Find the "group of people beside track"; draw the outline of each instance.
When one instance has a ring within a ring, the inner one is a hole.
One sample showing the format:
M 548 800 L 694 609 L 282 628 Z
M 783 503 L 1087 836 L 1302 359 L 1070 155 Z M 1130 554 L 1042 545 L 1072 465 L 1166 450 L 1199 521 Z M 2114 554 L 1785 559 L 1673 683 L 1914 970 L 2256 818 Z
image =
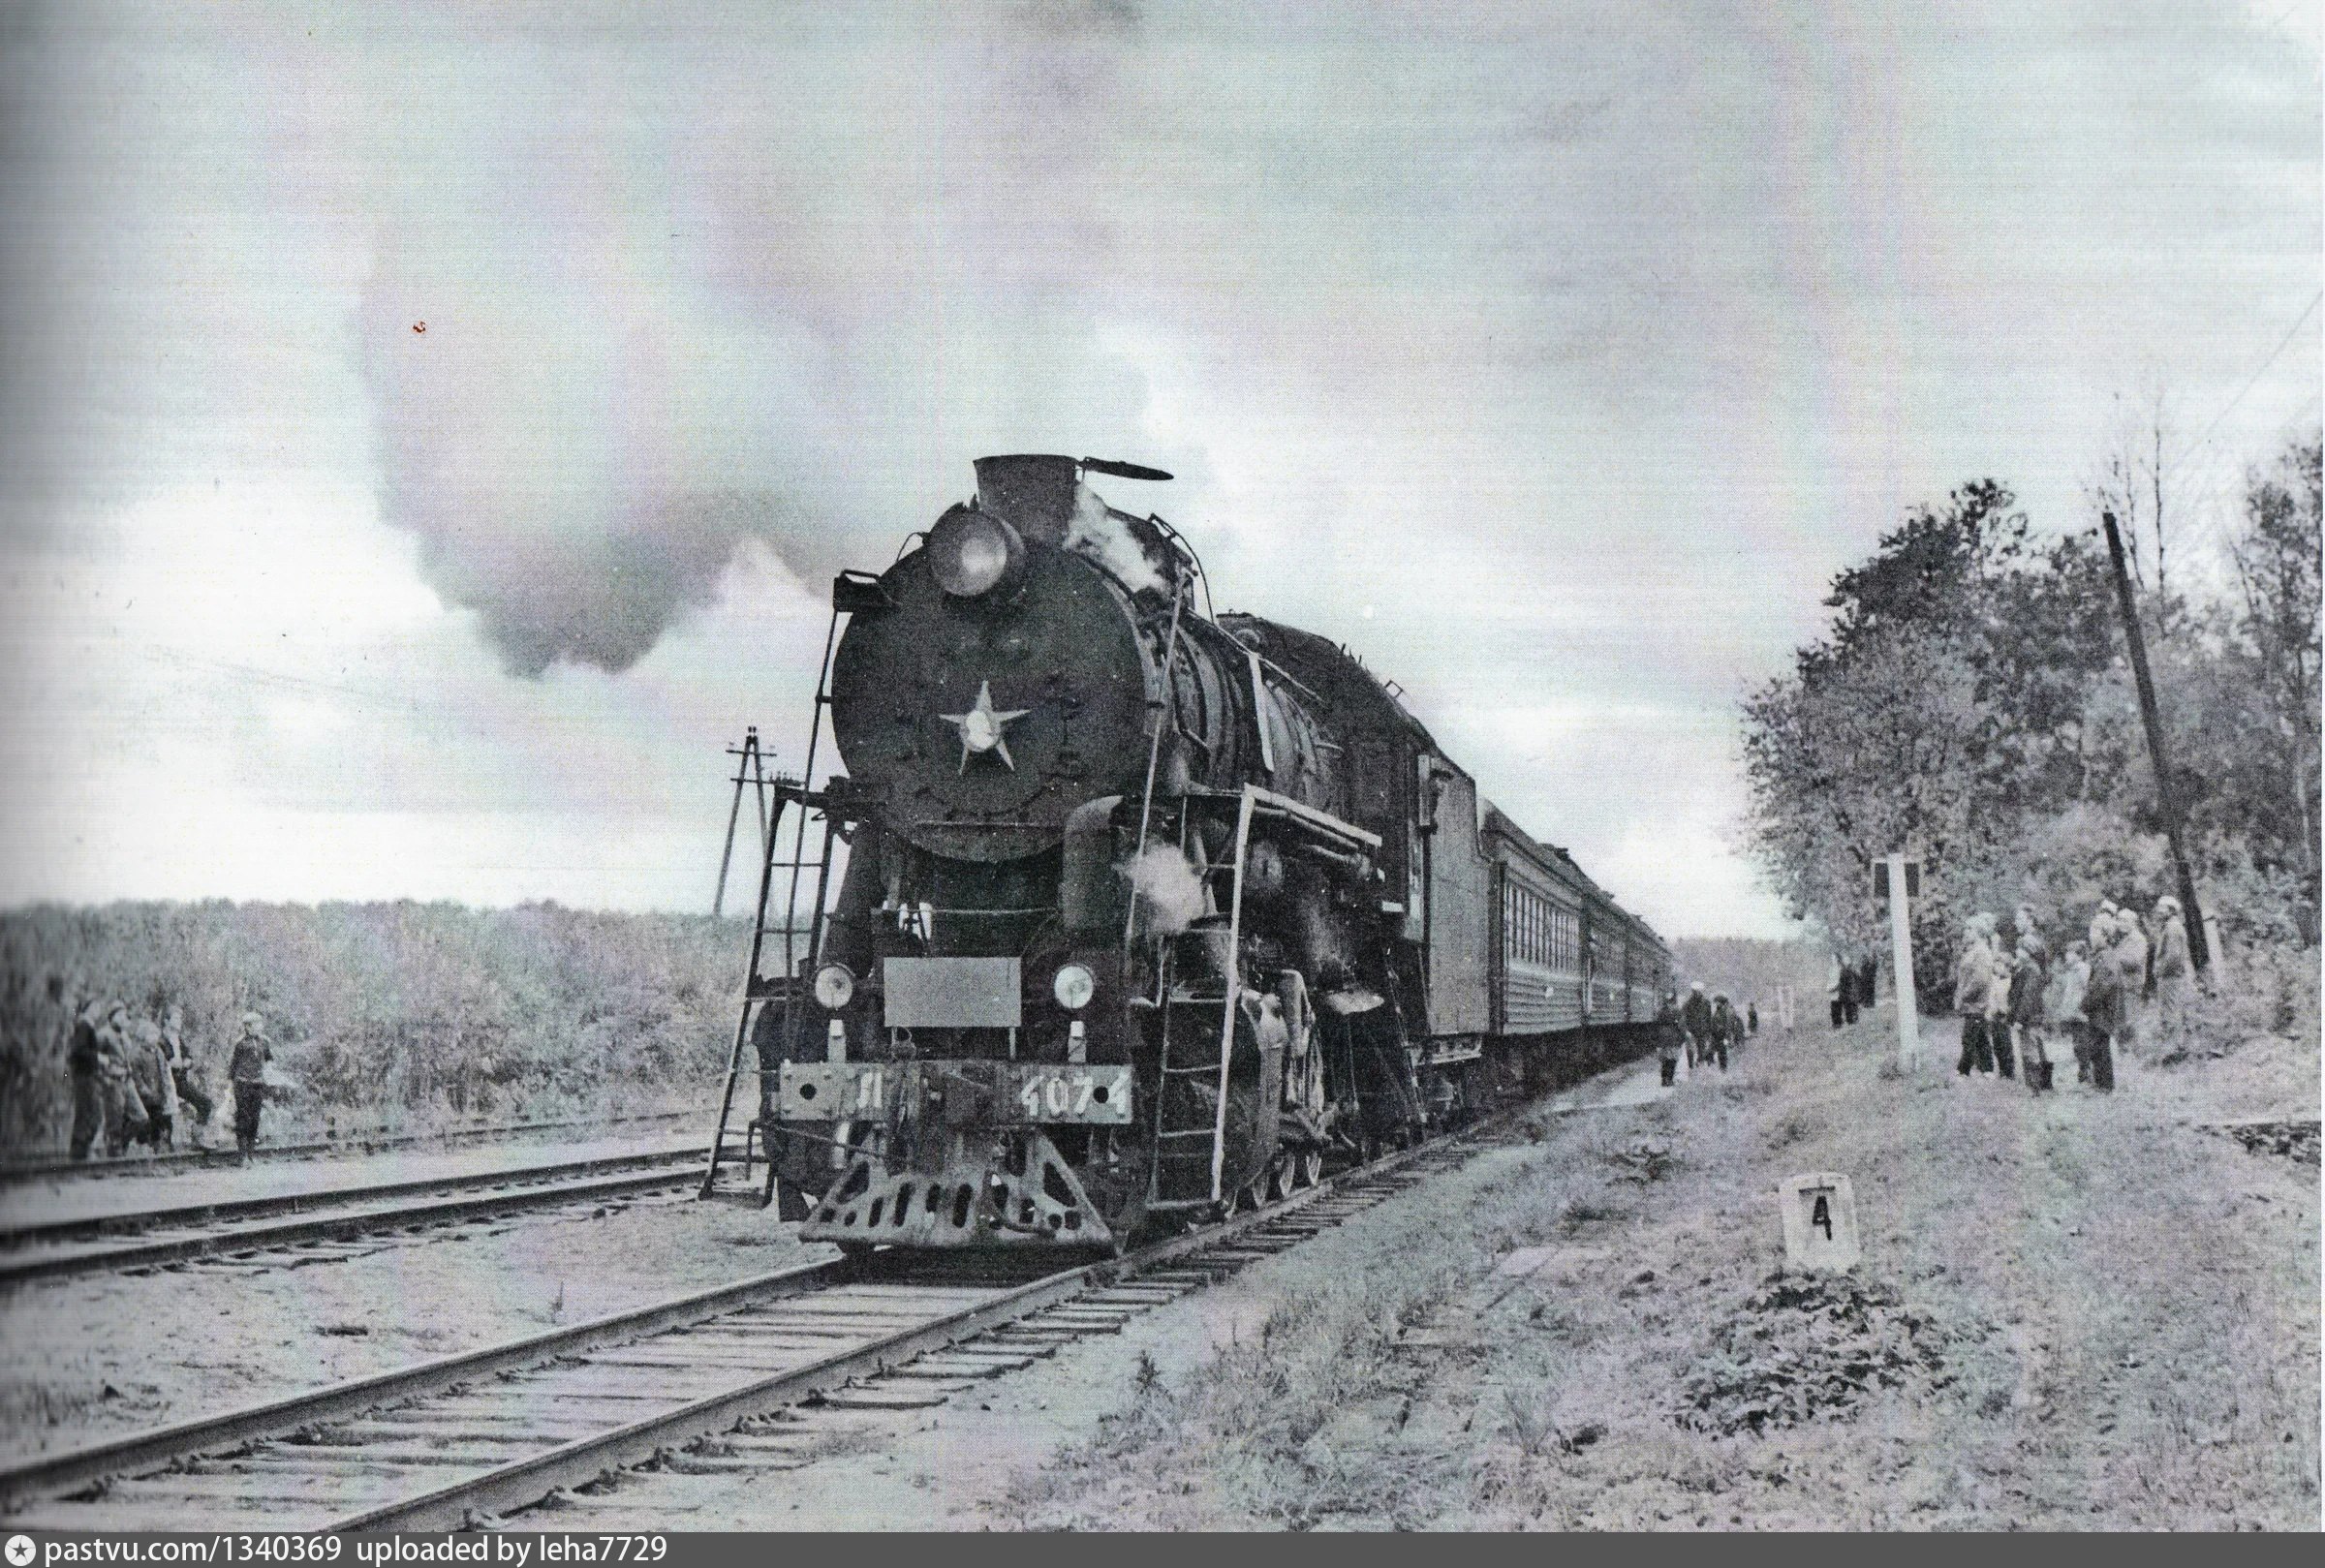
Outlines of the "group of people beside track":
M 126 1002 L 85 996 L 73 1010 L 65 1060 L 71 1088 L 72 1123 L 68 1153 L 74 1161 L 86 1160 L 101 1137 L 107 1153 L 117 1158 L 139 1144 L 157 1152 L 174 1147 L 181 1128 L 195 1148 L 206 1147 L 204 1132 L 216 1108 L 203 1074 L 185 1039 L 180 1009 L 171 1005 L 154 1017 L 135 1018 Z M 256 1148 L 266 1092 L 266 1068 L 272 1054 L 262 1016 L 254 1012 L 244 1014 L 228 1061 L 236 1148 L 245 1153 Z
M 2179 900 L 2167 895 L 2156 900 L 2148 918 L 2108 899 L 2101 902 L 2082 938 L 2071 941 L 2054 958 L 2033 910 L 2023 905 L 2014 911 L 2006 939 L 1998 916 L 1976 913 L 1966 921 L 1954 974 L 1954 1004 L 1963 1024 L 1957 1074 L 2021 1075 L 2031 1093 L 2055 1091 L 2051 1041 L 2063 1037 L 2073 1052 L 2078 1080 L 2099 1092 L 2113 1091 L 2117 1061 L 2146 1032 L 2170 1040 L 2184 1031 L 2192 983 L 2188 938 Z
M 1852 960 L 1836 953 L 1831 959 L 1827 983 L 1831 1027 L 1836 1030 L 1857 1023 L 1861 1011 L 1870 1010 L 1875 1004 L 1879 966 L 1877 958 L 1870 954 Z
M 1715 1060 L 1722 1072 L 1728 1070 L 1730 1052 L 1759 1029 L 1757 1002 L 1747 1002 L 1744 1012 L 1737 1011 L 1724 992 L 1707 994 L 1704 982 L 1692 982 L 1684 1004 L 1675 993 L 1666 993 L 1656 1022 L 1657 1046 L 1662 1086 L 1674 1086 L 1682 1057 L 1690 1070 Z

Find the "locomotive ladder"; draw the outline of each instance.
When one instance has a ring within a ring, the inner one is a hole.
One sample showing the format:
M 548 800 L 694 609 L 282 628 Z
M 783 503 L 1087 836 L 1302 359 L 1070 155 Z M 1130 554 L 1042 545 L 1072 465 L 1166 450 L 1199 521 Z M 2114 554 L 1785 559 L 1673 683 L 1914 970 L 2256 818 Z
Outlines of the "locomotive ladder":
M 782 1006 L 779 1037 L 785 1059 L 796 1056 L 800 1029 L 809 1009 L 804 1005 L 824 935 L 834 832 L 827 806 L 811 788 L 830 694 L 830 671 L 842 609 L 835 601 L 822 659 L 808 747 L 801 775 L 794 781 L 776 776 L 774 816 L 766 835 L 746 980 L 722 1094 L 721 1106 L 699 1196 L 707 1199 L 717 1192 L 735 1093 L 743 1073 L 744 1052 L 751 1042 L 756 1010 L 768 1004 Z M 777 1175 L 772 1135 L 756 1107 L 745 1131 L 742 1158 L 745 1182 L 749 1181 L 756 1141 L 768 1162 L 760 1201 L 762 1207 L 775 1201 Z M 794 922 L 802 877 L 811 866 L 817 873 L 813 907 L 804 943 Z M 783 938 L 783 966 L 778 976 L 761 975 L 766 938 L 779 930 Z M 769 913 L 778 872 L 789 873 L 780 927 L 770 927 Z M 792 814 L 789 859 L 779 859 L 786 808 Z M 765 1068 L 754 1069 L 763 1105 Z
M 1245 864 L 1258 790 L 1248 784 L 1240 791 L 1232 858 L 1225 870 L 1230 876 L 1226 973 L 1224 992 L 1217 998 L 1174 987 L 1166 974 L 1148 1209 L 1157 1212 L 1208 1208 L 1223 1199 L 1229 1079 L 1236 1013 L 1241 992 L 1241 928 Z M 1172 1051 L 1182 1011 L 1202 1019 L 1200 1039 L 1211 1039 L 1206 1016 L 1215 1003 L 1220 1009 L 1216 1057 L 1174 1061 Z M 1174 1083 L 1194 1086 L 1207 1082 L 1216 1089 L 1212 1104 L 1203 1107 L 1200 1092 L 1172 1093 Z M 1206 1180 L 1199 1195 L 1186 1191 L 1199 1172 Z
M 1226 1197 L 1225 1163 L 1230 1074 L 1238 1008 L 1246 989 L 1241 976 L 1241 946 L 1246 873 L 1255 820 L 1265 816 L 1281 832 L 1326 855 L 1344 858 L 1379 851 L 1379 836 L 1275 791 L 1247 784 L 1233 796 L 1218 791 L 1210 799 L 1238 801 L 1232 858 L 1209 869 L 1207 875 L 1228 876 L 1228 962 L 1224 991 L 1216 995 L 1172 984 L 1166 970 L 1162 988 L 1162 1030 L 1148 1209 L 1159 1213 L 1215 1206 Z M 1196 1051 L 1184 1061 L 1173 1056 L 1174 1040 L 1183 1040 L 1177 1020 L 1185 1013 L 1199 1019 L 1198 1030 L 1182 1043 L 1211 1042 L 1210 1018 L 1217 1007 L 1216 1056 Z M 1173 1084 L 1187 1086 L 1184 1092 L 1172 1094 Z M 1204 1103 L 1205 1087 L 1215 1097 Z

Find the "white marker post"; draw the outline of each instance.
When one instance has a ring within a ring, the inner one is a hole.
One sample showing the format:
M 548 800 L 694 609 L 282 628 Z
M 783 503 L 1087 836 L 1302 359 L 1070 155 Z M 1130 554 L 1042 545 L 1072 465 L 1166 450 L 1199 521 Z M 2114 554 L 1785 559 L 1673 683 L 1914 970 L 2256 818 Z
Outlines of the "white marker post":
M 1897 1006 L 1900 1067 L 1913 1071 L 1919 1064 L 1917 999 L 1910 937 L 1909 902 L 1911 894 L 1917 891 L 1919 866 L 1901 852 L 1886 856 L 1879 870 L 1884 873 L 1890 908 L 1893 950 L 1892 962 Z
M 1846 1176 L 1836 1173 L 1815 1173 L 1792 1178 L 1780 1190 L 1780 1211 L 1788 1266 L 1798 1269 L 1845 1270 L 1855 1267 L 1862 1257 L 1852 1185 Z

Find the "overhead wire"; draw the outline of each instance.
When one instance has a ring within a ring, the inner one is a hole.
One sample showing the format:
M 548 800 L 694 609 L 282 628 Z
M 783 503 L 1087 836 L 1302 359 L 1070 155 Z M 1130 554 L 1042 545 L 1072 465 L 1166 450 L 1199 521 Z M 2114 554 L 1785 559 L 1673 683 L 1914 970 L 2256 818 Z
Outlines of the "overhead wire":
M 2260 382 L 2325 300 L 2325 289 L 2319 290 L 2234 395 L 2206 425 L 2201 433 L 2163 467 L 2162 482 L 2171 483 L 2190 458 L 2196 454 Z M 2188 505 L 2197 516 L 2197 527 L 2182 540 L 2184 551 L 2219 550 L 2225 546 L 2226 519 L 2219 477 L 2216 473 L 2207 479 L 2202 500 Z M 2313 391 L 2302 410 L 2318 400 Z
M 2167 478 L 2196 450 L 2202 446 L 2252 389 L 2273 365 L 2325 298 L 2325 289 L 2321 289 L 2310 300 L 2283 336 L 2230 401 L 2165 470 Z

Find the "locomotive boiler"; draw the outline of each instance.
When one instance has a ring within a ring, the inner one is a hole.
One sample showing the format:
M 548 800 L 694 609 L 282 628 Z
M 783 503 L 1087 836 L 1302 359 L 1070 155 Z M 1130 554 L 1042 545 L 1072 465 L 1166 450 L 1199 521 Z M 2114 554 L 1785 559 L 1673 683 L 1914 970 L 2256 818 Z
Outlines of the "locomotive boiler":
M 728 1099 L 756 1072 L 760 1091 L 744 1143 L 804 1238 L 861 1247 L 1111 1246 L 1318 1181 L 1327 1166 L 1468 1117 L 1488 1102 L 1636 1050 L 1668 979 L 1668 953 L 1566 857 L 1493 811 L 1386 685 L 1327 640 L 1252 616 L 1213 613 L 1199 561 L 1166 522 L 1108 505 L 1092 478 L 1167 479 L 1134 465 L 1043 454 L 980 458 L 975 497 L 948 509 L 883 573 L 842 573 L 819 705 L 843 769 L 786 788 L 790 860 L 771 846 Z M 794 934 L 786 886 L 811 890 Z

